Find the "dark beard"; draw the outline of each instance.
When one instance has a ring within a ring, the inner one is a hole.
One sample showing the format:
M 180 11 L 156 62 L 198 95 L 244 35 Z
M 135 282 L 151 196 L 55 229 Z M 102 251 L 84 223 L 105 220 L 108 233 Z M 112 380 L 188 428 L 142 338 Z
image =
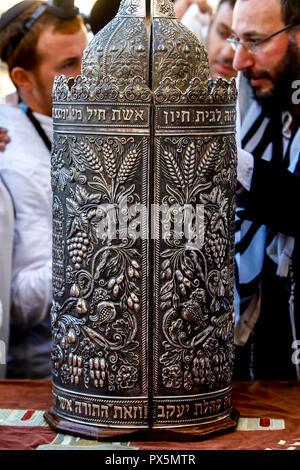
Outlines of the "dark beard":
M 294 91 L 292 87 L 293 82 L 300 79 L 300 49 L 297 43 L 292 39 L 290 39 L 285 57 L 275 70 L 273 77 L 271 77 L 267 74 L 265 75 L 273 81 L 273 88 L 267 93 L 261 96 L 257 94 L 255 88 L 252 88 L 253 95 L 255 99 L 262 107 L 266 115 L 271 116 L 277 111 L 291 110 L 293 108 L 292 95 Z M 251 74 L 245 71 L 244 75 L 250 80 Z

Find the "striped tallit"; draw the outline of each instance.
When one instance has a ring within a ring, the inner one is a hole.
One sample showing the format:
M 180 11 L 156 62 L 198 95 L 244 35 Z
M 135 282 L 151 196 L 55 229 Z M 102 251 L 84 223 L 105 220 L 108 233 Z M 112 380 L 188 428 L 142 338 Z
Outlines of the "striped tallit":
M 261 312 L 261 283 L 264 264 L 267 257 L 277 264 L 276 276 L 287 279 L 291 288 L 294 281 L 291 277 L 291 261 L 294 251 L 295 239 L 282 233 L 277 233 L 268 227 L 258 222 L 246 220 L 243 212 L 247 205 L 247 192 L 243 192 L 237 198 L 236 243 L 236 323 L 235 344 L 243 347 L 248 341 L 252 334 Z M 254 162 L 260 159 L 277 163 L 291 172 L 298 174 L 300 166 L 300 131 L 297 123 L 292 128 L 293 120 L 289 112 L 275 112 L 269 117 L 264 114 L 260 105 L 253 101 L 244 117 L 240 131 L 241 147 L 254 156 Z M 290 328 L 293 340 L 297 339 L 293 299 L 290 297 L 290 305 L 286 305 L 290 315 Z M 295 365 L 297 378 L 300 379 L 299 366 Z

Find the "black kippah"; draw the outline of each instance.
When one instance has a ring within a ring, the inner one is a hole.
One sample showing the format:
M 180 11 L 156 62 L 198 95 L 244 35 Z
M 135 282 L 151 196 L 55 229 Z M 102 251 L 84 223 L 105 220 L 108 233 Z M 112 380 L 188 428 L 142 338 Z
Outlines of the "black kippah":
M 37 3 L 37 0 L 25 0 L 15 5 L 11 8 L 2 14 L 0 20 L 0 31 L 3 29 L 12 21 L 18 16 L 22 13 L 30 6 L 35 3 Z
M 5 63 L 17 47 L 19 43 L 35 22 L 45 11 L 49 11 L 52 15 L 61 19 L 70 19 L 79 14 L 79 9 L 74 6 L 74 0 L 49 0 L 47 3 L 43 2 L 34 12 L 30 18 L 25 24 L 22 30 L 16 33 L 11 39 L 8 45 L 2 51 L 1 58 Z M 0 19 L 0 31 L 8 25 L 12 21 L 22 13 L 30 6 L 38 2 L 36 0 L 25 0 L 12 7 L 3 14 Z

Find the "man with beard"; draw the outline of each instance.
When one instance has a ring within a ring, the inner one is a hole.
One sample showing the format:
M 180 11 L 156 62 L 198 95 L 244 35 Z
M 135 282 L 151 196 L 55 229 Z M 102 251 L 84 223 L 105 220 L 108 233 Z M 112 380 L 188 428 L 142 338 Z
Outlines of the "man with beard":
M 241 122 L 240 134 L 243 151 L 239 156 L 238 178 L 242 185 L 238 190 L 237 202 L 238 210 L 236 256 L 236 284 L 240 302 L 236 309 L 238 319 L 235 336 L 236 350 L 236 364 L 235 377 L 239 379 L 275 379 L 279 380 L 300 379 L 299 355 L 300 335 L 300 311 L 298 303 L 299 277 L 299 232 L 295 202 L 299 200 L 300 152 L 299 106 L 293 97 L 295 85 L 300 77 L 300 0 L 265 0 L 263 4 L 258 0 L 237 0 L 234 12 L 231 42 L 235 50 L 234 67 L 240 72 L 239 115 Z

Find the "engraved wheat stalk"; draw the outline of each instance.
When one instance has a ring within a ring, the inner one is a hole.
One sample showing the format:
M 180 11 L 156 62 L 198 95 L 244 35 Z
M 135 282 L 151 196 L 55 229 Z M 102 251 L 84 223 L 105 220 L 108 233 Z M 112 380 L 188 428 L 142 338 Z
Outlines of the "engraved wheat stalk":
M 85 164 L 88 168 L 98 172 L 102 172 L 103 168 L 98 156 L 95 151 L 89 143 L 90 142 L 81 140 L 77 145 L 73 147 L 73 154 L 80 160 L 78 161 L 83 160 Z
M 216 141 L 215 141 L 208 145 L 208 146 L 205 152 L 201 158 L 200 162 L 197 169 L 197 175 L 199 178 L 203 178 L 208 171 L 212 168 L 213 168 L 218 157 L 220 149 L 220 144 Z
M 187 148 L 184 155 L 183 172 L 184 170 L 184 178 L 186 185 L 191 185 L 193 181 L 195 174 L 194 175 L 196 156 L 196 151 L 194 142 L 192 142 Z
M 166 169 L 166 175 L 169 179 L 169 177 L 173 180 L 174 184 L 184 189 L 185 188 L 184 179 L 183 175 L 177 162 L 171 150 L 166 150 L 166 148 L 163 152 L 164 161 Z
M 108 175 L 110 179 L 115 179 L 117 174 L 116 159 L 115 155 L 110 145 L 106 142 L 105 142 L 103 146 L 103 154 L 105 167 L 107 174 Z
M 134 148 L 131 148 L 126 155 L 120 167 L 118 172 L 117 181 L 121 184 L 125 183 L 128 178 L 133 176 L 139 159 L 139 153 L 138 149 Z

